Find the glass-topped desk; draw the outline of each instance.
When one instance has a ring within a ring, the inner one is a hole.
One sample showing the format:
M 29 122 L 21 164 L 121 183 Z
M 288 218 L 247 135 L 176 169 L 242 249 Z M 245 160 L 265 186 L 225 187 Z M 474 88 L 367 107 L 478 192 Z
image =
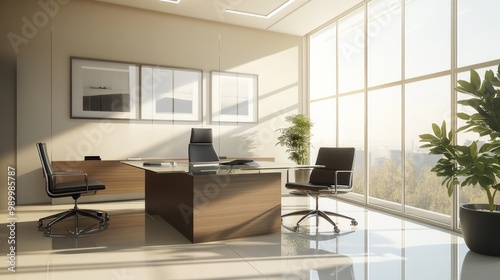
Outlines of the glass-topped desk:
M 196 243 L 276 233 L 280 233 L 281 207 L 281 178 L 283 170 L 298 168 L 309 168 L 315 166 L 299 165 L 260 161 L 250 165 L 226 166 L 203 165 L 194 167 L 185 162 L 176 162 L 176 166 L 168 166 L 168 161 L 162 166 L 144 165 L 144 161 L 122 161 L 125 164 L 145 170 L 145 210 L 148 214 L 160 216 L 192 242 Z
M 267 161 L 256 161 L 241 165 L 225 165 L 213 163 L 200 163 L 190 164 L 186 161 L 153 160 L 144 161 L 143 160 L 122 161 L 122 163 L 145 170 L 148 170 L 157 173 L 182 173 L 215 171 L 219 173 L 239 173 L 247 171 L 282 170 L 302 168 L 310 168 L 317 167 L 317 165 L 298 165 L 290 163 L 282 163 Z M 150 165 L 146 165 L 145 163 L 151 163 Z

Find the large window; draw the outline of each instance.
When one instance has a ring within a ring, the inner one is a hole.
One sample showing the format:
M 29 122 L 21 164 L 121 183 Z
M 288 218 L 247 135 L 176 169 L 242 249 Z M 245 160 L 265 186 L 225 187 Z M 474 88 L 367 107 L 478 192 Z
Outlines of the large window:
M 368 117 L 368 144 L 369 174 L 368 178 L 370 203 L 378 204 L 385 201 L 393 202 L 395 204 L 381 204 L 389 207 L 398 209 L 401 207 L 402 191 L 402 180 L 401 175 L 402 171 L 401 144 L 401 86 L 396 86 L 368 92 L 368 109 L 367 113 Z
M 312 138 L 311 158 L 311 162 L 315 162 L 317 154 L 319 147 L 326 146 L 336 146 L 336 104 L 337 100 L 332 98 L 319 102 L 314 102 L 310 104 L 310 117 L 313 122 L 313 126 L 311 130 Z
M 485 201 L 485 194 L 478 188 L 461 189 L 457 200 L 449 197 L 439 178 L 430 170 L 439 157 L 428 155 L 428 150 L 420 148 L 419 135 L 432 132 L 431 124 L 446 121 L 449 128 L 455 129 L 463 123 L 455 117 L 463 108 L 455 105 L 456 100 L 465 98 L 455 91 L 457 79 L 469 79 L 469 68 L 477 69 L 482 77 L 487 69 L 495 69 L 500 62 L 500 40 L 495 35 L 496 27 L 500 25 L 500 18 L 495 14 L 500 8 L 500 1 L 482 0 L 365 0 L 350 12 L 334 20 L 327 26 L 310 36 L 310 116 L 316 126 L 313 134 L 313 143 L 316 148 L 323 145 L 354 146 L 357 151 L 353 194 L 346 197 L 401 213 L 435 221 L 452 227 L 458 203 Z M 457 139 L 458 144 L 468 142 L 476 135 L 460 134 Z
M 365 125 L 364 112 L 364 93 L 359 93 L 339 97 L 338 122 L 338 132 L 339 130 L 338 142 L 339 146 L 348 146 L 356 148 L 354 165 L 353 188 L 353 192 L 359 194 L 365 194 L 365 188 L 364 173 L 365 169 L 364 164 L 365 160 L 364 156 L 365 152 L 364 143 L 364 129 Z M 357 199 L 362 199 L 358 195 Z
M 499 23 L 498 11 L 500 11 L 500 1 L 484 0 L 458 0 L 458 66 L 460 67 L 488 61 L 500 58 L 500 36 L 497 35 Z
M 348 92 L 363 89 L 364 87 L 364 50 L 365 46 L 364 37 L 364 9 L 360 8 L 347 16 L 339 20 L 338 27 L 339 32 L 338 37 L 338 89 L 340 93 Z
M 310 82 L 311 86 L 310 91 L 310 99 L 312 100 L 336 94 L 336 25 L 334 24 L 310 37 Z
M 429 156 L 426 150 L 422 150 L 419 135 L 432 130 L 431 124 L 436 123 L 440 125 L 443 120 L 450 126 L 451 114 L 450 106 L 451 102 L 450 75 L 441 77 L 410 83 L 405 86 L 405 185 L 405 203 L 409 212 L 413 208 L 415 208 L 427 210 L 449 215 L 451 210 L 451 198 L 448 197 L 445 187 L 440 185 L 442 180 L 429 170 L 434 166 L 439 158 L 439 156 Z
M 368 44 L 367 48 L 368 82 L 369 87 L 396 81 L 401 80 L 401 6 L 400 1 L 375 0 L 368 3 L 368 21 L 367 32 Z
M 405 13 L 405 74 L 406 78 L 411 78 L 428 74 L 449 70 L 451 66 L 451 0 L 406 0 Z

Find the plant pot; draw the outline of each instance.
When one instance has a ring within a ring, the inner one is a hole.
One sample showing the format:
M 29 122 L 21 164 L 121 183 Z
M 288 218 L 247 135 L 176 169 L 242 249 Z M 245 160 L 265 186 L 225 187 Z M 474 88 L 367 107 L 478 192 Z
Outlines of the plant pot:
M 500 256 L 500 205 L 496 205 L 496 209 L 495 212 L 490 212 L 487 204 L 465 204 L 460 206 L 460 212 L 459 210 L 461 228 L 464 240 L 467 246 L 470 250 L 480 254 L 496 256 Z
M 294 182 L 309 182 L 310 175 L 312 170 L 310 169 L 295 169 L 294 172 Z
M 294 171 L 294 175 L 293 182 L 308 182 L 310 177 L 311 171 L 313 170 L 309 169 L 295 169 Z M 308 194 L 304 191 L 292 190 L 294 191 L 290 191 L 290 194 L 299 195 L 306 195 Z

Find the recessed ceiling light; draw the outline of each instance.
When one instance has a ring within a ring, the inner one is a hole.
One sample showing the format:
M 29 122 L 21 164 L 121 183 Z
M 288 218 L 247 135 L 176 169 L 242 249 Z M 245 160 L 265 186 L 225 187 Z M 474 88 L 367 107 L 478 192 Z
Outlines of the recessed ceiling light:
M 253 13 L 246 12 L 235 10 L 229 9 L 225 9 L 225 12 L 236 14 L 261 18 L 270 18 L 289 5 L 296 0 L 288 0 L 288 1 L 284 3 L 280 6 L 266 15 L 257 14 Z
M 164 2 L 173 3 L 177 4 L 181 1 L 179 0 L 160 0 L 158 1 Z

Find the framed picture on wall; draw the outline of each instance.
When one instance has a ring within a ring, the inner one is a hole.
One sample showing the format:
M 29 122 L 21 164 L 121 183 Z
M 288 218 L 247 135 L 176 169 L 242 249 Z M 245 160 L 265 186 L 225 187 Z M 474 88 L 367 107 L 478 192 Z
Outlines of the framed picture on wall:
M 139 64 L 105 61 L 72 57 L 71 60 L 71 118 L 126 119 L 137 119 L 139 116 Z
M 141 119 L 163 120 L 174 121 L 201 121 L 201 116 L 202 71 L 155 66 L 149 66 L 141 65 Z
M 211 122 L 218 122 L 251 123 L 258 123 L 258 76 L 253 74 L 212 71 L 211 74 Z

